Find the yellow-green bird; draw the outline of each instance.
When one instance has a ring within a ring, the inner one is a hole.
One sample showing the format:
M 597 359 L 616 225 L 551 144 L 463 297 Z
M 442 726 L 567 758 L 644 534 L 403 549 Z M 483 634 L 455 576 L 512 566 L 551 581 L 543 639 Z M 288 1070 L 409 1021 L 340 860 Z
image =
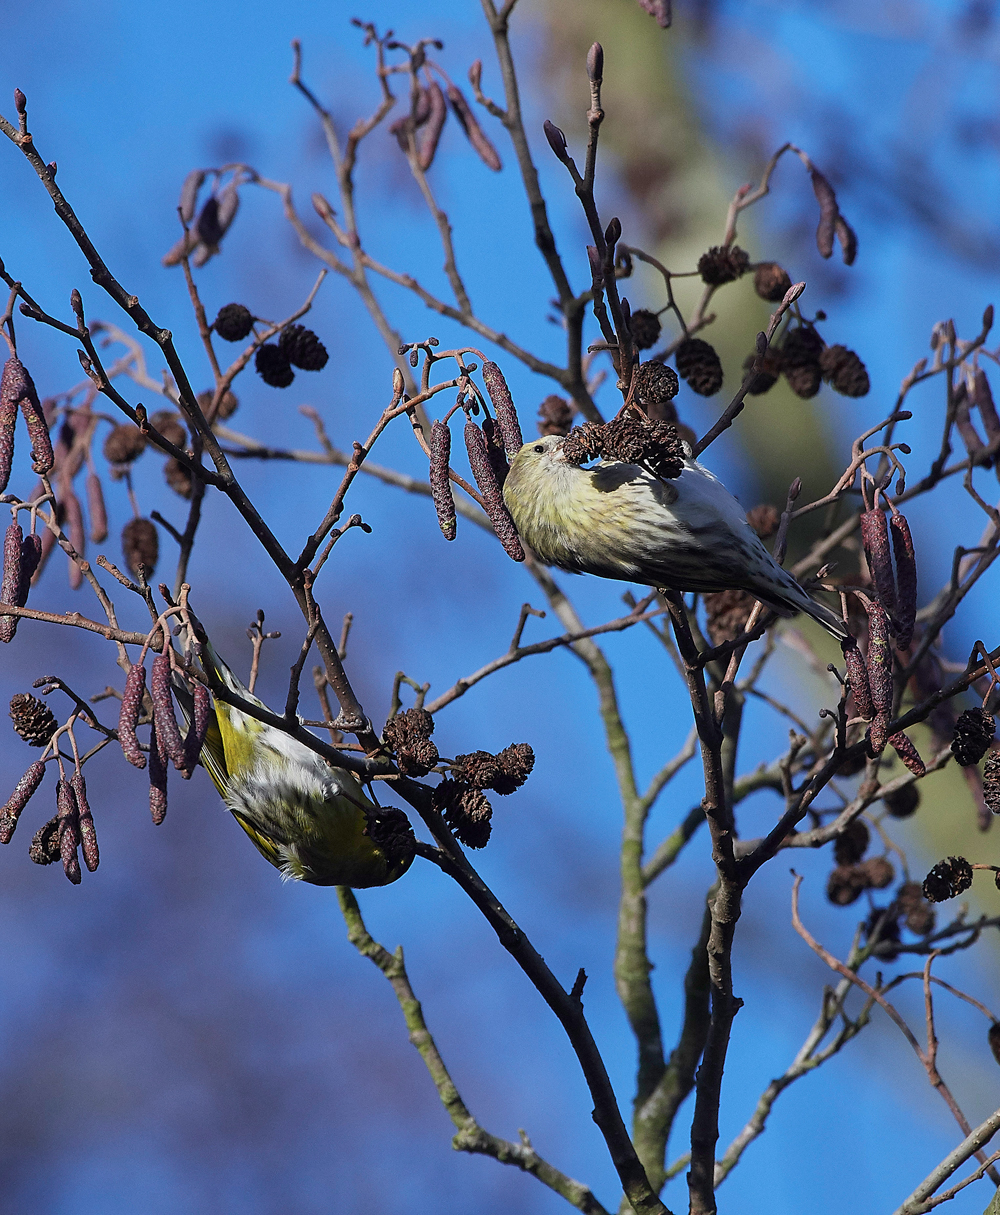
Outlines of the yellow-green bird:
M 638 465 L 614 460 L 601 460 L 588 469 L 569 462 L 563 450 L 565 438 L 550 435 L 524 444 L 513 458 L 502 493 L 518 533 L 544 563 L 570 571 L 681 591 L 711 592 L 737 588 L 745 590 L 784 617 L 803 610 L 841 641 L 847 634 L 843 620 L 823 604 L 815 602 L 789 573 L 776 563 L 748 523 L 742 507 L 710 471 L 687 454 L 678 477 L 665 479 Z
M 366 796 L 355 774 L 331 764 L 291 736 L 213 697 L 213 709 L 200 758 L 227 807 L 264 857 L 280 871 L 283 878 L 323 885 L 341 885 L 358 888 L 387 885 L 405 874 L 414 857 L 414 837 L 406 816 L 399 810 L 378 807 Z M 267 707 L 245 687 L 206 639 L 201 637 L 201 661 L 229 691 L 256 705 Z M 191 713 L 183 693 L 178 698 L 186 718 Z

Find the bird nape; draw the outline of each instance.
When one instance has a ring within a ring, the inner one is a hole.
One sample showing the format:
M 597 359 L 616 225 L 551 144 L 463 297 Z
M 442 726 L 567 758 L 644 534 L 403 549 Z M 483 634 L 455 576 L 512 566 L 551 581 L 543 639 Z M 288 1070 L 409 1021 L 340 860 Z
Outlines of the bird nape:
M 742 507 L 709 470 L 688 456 L 678 476 L 665 479 L 634 463 L 601 460 L 587 469 L 567 460 L 563 436 L 546 436 L 525 444 L 513 459 L 502 493 L 519 535 L 544 563 L 569 571 L 680 591 L 712 592 L 729 589 L 743 589 L 783 616 L 806 612 L 840 641 L 848 635 L 843 620 L 832 610 L 812 599 L 792 576 L 775 562 L 747 521 Z

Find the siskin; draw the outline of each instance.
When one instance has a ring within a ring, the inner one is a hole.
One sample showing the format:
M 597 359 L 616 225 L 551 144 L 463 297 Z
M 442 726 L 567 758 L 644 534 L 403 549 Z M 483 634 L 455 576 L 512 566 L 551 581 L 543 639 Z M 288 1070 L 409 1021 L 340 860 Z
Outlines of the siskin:
M 414 836 L 402 811 L 378 807 L 366 797 L 356 775 L 332 765 L 294 738 L 216 698 L 200 758 L 228 808 L 263 856 L 281 872 L 282 877 L 324 886 L 341 885 L 358 888 L 387 885 L 405 874 L 414 857 Z M 266 708 L 241 682 L 203 636 L 201 640 L 201 660 L 232 693 Z M 185 717 L 190 719 L 189 694 L 178 686 L 178 699 Z
M 637 465 L 618 461 L 601 461 L 586 469 L 567 461 L 561 436 L 547 436 L 523 445 L 513 460 L 503 488 L 504 499 L 519 534 L 543 563 L 570 571 L 679 591 L 709 592 L 743 588 L 784 617 L 804 610 L 840 640 L 848 635 L 841 619 L 827 607 L 812 600 L 793 577 L 775 562 L 749 524 L 739 503 L 710 471 L 688 456 L 678 477 L 665 480 Z

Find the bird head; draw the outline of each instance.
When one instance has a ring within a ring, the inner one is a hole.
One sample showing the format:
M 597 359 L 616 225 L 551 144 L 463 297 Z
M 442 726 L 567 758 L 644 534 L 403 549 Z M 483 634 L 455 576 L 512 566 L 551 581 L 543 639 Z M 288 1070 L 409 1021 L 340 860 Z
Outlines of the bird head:
M 524 444 L 514 458 L 511 465 L 512 470 L 516 467 L 526 468 L 534 466 L 538 469 L 548 470 L 561 465 L 566 466 L 566 458 L 563 452 L 564 436 L 558 435 L 548 435 Z
M 537 551 L 540 543 L 539 530 L 556 525 L 567 505 L 581 489 L 587 477 L 581 468 L 567 460 L 564 450 L 565 437 L 557 435 L 541 437 L 523 445 L 512 460 L 503 488 L 503 497 L 520 537 Z
M 567 477 L 578 474 L 580 470 L 567 462 L 563 449 L 564 436 L 548 435 L 524 444 L 513 458 L 503 489 L 504 499 L 520 531 L 520 521 L 525 510 L 537 505 L 540 496 L 547 499 Z

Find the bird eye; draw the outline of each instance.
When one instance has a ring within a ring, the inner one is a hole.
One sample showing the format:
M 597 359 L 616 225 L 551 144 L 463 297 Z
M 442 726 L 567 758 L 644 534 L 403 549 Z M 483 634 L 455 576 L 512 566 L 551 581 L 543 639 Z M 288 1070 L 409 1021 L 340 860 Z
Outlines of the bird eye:
M 542 445 L 536 445 L 533 450 L 537 453 L 543 453 L 545 449 Z

